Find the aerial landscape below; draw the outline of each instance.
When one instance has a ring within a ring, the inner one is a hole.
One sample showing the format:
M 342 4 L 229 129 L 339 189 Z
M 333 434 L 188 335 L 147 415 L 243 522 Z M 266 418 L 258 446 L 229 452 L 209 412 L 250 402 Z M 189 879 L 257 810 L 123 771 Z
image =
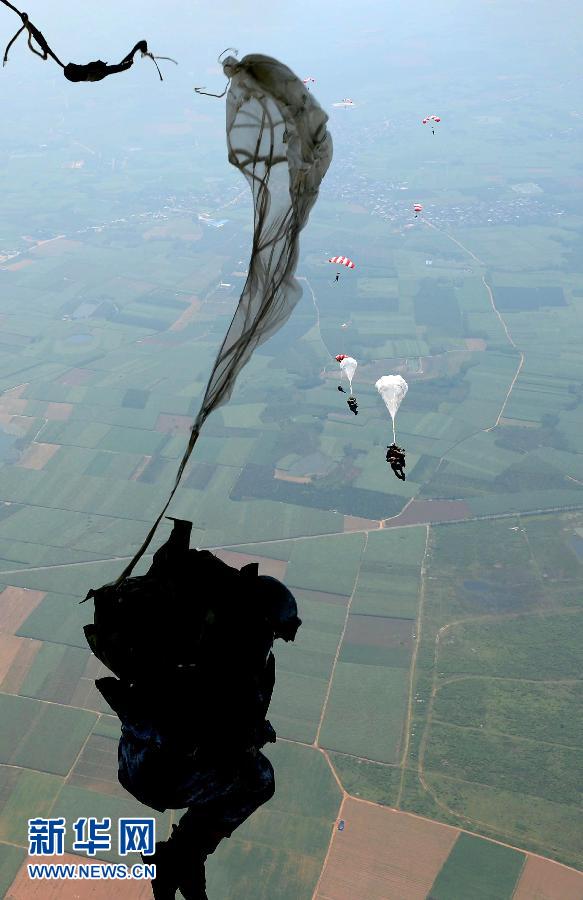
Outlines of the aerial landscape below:
M 29 863 L 134 865 L 149 860 L 123 854 L 120 820 L 154 818 L 157 841 L 170 842 L 184 807 L 141 802 L 118 782 L 119 717 L 95 684 L 120 673 L 92 653 L 83 631 L 95 614 L 87 592 L 124 580 L 131 590 L 162 556 L 177 520 L 192 523 L 189 544 L 231 578 L 269 577 L 291 595 L 302 623 L 293 640 L 270 630 L 262 652 L 276 673 L 260 714 L 278 737 L 256 742 L 276 784 L 206 860 L 206 892 L 215 900 L 583 900 L 583 355 L 583 114 L 580 110 L 582 13 L 564 0 L 436 2 L 293 5 L 196 7 L 178 0 L 145 9 L 138 1 L 77 5 L 58 0 L 27 11 L 60 59 L 120 59 L 143 35 L 179 64 L 137 62 L 96 83 L 70 83 L 55 63 L 32 55 L 24 32 L 12 46 L 1 77 L 0 180 L 0 896 L 8 898 L 151 898 L 150 878 L 33 880 Z M 29 819 L 67 822 L 63 853 L 31 854 Z M 82 852 L 73 822 L 111 819 L 111 841 L 92 856 Z M 210 629 L 223 592 L 209 578 L 191 594 Z M 165 588 L 160 590 L 160 631 L 187 644 Z M 14 12 L 0 4 L 3 47 L 21 25 Z M 229 602 L 255 603 L 259 594 L 236 588 Z M 238 607 L 234 628 L 243 641 L 250 623 Z M 269 56 L 277 76 L 259 71 Z M 183 721 L 198 721 L 195 700 Z

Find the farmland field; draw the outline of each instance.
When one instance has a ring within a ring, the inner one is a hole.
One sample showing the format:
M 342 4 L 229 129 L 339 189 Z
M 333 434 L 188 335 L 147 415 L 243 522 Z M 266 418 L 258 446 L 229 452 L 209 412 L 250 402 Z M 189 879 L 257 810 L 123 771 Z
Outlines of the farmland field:
M 328 114 L 335 154 L 301 239 L 297 273 L 301 296 L 282 328 L 256 347 L 227 401 L 210 415 L 167 514 L 193 521 L 192 546 L 212 549 L 235 568 L 251 563 L 290 586 L 304 621 L 294 644 L 276 644 L 277 676 L 269 717 L 280 739 L 266 750 L 276 769 L 277 794 L 209 860 L 209 897 L 361 900 L 480 900 L 582 900 L 583 858 L 582 776 L 583 332 L 580 22 L 569 4 L 422 4 L 393 14 L 365 0 L 357 9 L 324 3 L 307 25 L 291 6 L 261 9 L 251 27 L 257 47 L 316 79 L 311 90 Z M 106 670 L 90 655 L 82 630 L 94 613 L 86 592 L 119 577 L 167 500 L 213 365 L 247 277 L 253 238 L 252 193 L 227 159 L 223 102 L 193 94 L 195 83 L 223 90 L 215 46 L 224 24 L 212 9 L 203 18 L 181 3 L 179 13 L 150 9 L 147 34 L 181 65 L 162 62 L 163 84 L 149 61 L 81 92 L 35 65 L 21 39 L 2 74 L 5 132 L 0 150 L 0 851 L 0 895 L 34 897 L 24 870 L 27 816 L 146 814 L 116 782 L 117 721 L 93 684 Z M 105 2 L 83 12 L 74 52 L 92 59 L 94 35 L 106 48 L 113 15 L 120 34 L 135 27 L 133 11 Z M 397 481 L 384 458 L 394 430 L 374 383 L 388 372 L 404 377 L 410 388 L 395 420 L 396 440 L 406 449 L 406 482 Z M 355 356 L 358 417 L 348 411 L 335 358 L 341 351 Z M 134 574 L 142 574 L 171 528 L 164 520 Z M 229 23 L 242 38 L 249 33 L 248 10 L 232 9 Z M 335 277 L 331 254 L 348 254 L 356 264 Z M 431 107 L 444 118 L 434 135 L 420 123 Z M 119 887 L 120 900 L 138 900 L 143 890 Z M 178 814 L 158 817 L 163 838 Z M 355 98 L 353 108 L 334 107 L 345 91 Z
M 514 890 L 525 861 L 525 856 L 512 849 L 462 833 L 458 838 L 452 850 L 431 889 L 428 896 L 433 900 L 466 900 L 470 897 L 480 900 L 510 900 L 514 895 Z

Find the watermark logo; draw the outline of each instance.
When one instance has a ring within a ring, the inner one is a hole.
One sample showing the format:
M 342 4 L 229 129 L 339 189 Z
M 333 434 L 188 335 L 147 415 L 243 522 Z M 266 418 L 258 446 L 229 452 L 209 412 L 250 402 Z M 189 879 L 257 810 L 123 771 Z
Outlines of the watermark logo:
M 84 853 L 89 856 L 95 856 L 98 851 L 105 852 L 111 850 L 111 818 L 105 818 L 100 821 L 96 818 L 90 817 L 88 818 L 80 817 L 73 824 L 73 828 L 76 838 L 72 845 L 73 852 L 80 853 Z
M 155 865 L 132 865 L 88 864 L 47 865 L 29 864 L 29 877 L 36 879 L 151 879 L 155 878 Z M 80 817 L 71 826 L 74 838 L 71 844 L 72 852 L 94 858 L 99 853 L 106 853 L 112 849 L 112 818 Z M 118 821 L 118 855 L 124 857 L 130 854 L 140 854 L 144 858 L 155 854 L 156 818 L 138 818 L 120 817 Z M 29 855 L 51 857 L 64 855 L 67 827 L 65 818 L 37 818 L 28 820 Z
M 40 818 L 28 819 L 29 855 L 50 856 L 64 854 L 64 838 L 66 829 L 65 818 L 54 818 L 50 819 Z
M 155 819 L 135 818 L 120 818 L 118 823 L 119 827 L 118 834 L 118 851 L 120 856 L 124 856 L 132 852 L 140 853 L 144 856 L 150 856 L 154 854 L 155 850 Z

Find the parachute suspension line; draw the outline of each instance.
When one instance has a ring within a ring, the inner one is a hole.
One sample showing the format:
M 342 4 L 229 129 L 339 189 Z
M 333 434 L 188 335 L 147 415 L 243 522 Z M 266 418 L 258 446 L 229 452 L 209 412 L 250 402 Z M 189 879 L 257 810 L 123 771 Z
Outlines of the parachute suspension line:
M 194 90 L 198 94 L 206 96 L 211 96 L 216 98 L 220 98 L 224 97 L 229 87 L 230 83 L 230 78 L 226 85 L 224 90 L 221 94 L 217 94 L 205 91 L 205 86 L 199 87 L 195 87 Z M 216 61 L 222 64 L 224 55 L 230 51 L 235 54 L 238 54 L 238 50 L 231 47 L 227 47 L 218 57 Z
M 392 417 L 393 438 L 393 443 L 397 444 L 396 443 L 396 440 L 395 423 L 394 417 Z
M 183 473 L 200 433 L 195 424 L 192 428 L 188 445 L 180 463 L 173 487 L 163 508 L 152 526 L 140 548 L 118 578 L 114 583 L 117 587 L 130 576 L 133 570 L 146 551 L 162 519 L 167 511 L 170 504 L 174 497 L 181 480 Z
M 208 416 L 231 396 L 238 375 L 256 349 L 286 322 L 300 298 L 301 291 L 294 276 L 299 254 L 298 237 L 318 196 L 318 190 L 332 157 L 331 140 L 325 127 L 327 116 L 293 73 L 273 58 L 254 55 L 240 61 L 228 56 L 222 65 L 230 86 L 227 102 L 227 141 L 228 159 L 244 176 L 252 192 L 254 203 L 254 234 L 247 278 L 236 309 L 215 360 L 208 382 L 168 499 L 141 546 L 115 583 L 119 584 L 129 576 L 146 551 L 176 492 L 199 435 Z M 288 184 L 283 188 L 280 177 L 271 180 L 272 169 L 283 164 L 288 167 Z M 295 137 L 297 157 L 287 152 L 287 139 L 290 133 Z M 298 103 L 298 92 L 303 102 Z
M 3 67 L 8 61 L 8 54 L 11 48 L 17 39 L 24 31 L 28 32 L 28 42 L 29 49 L 43 60 L 47 60 L 49 56 L 63 69 L 66 67 L 51 49 L 43 35 L 30 21 L 27 13 L 19 11 L 16 7 L 6 0 L 0 0 L 1 3 L 18 15 L 21 20 L 22 25 L 10 41 L 6 47 L 3 59 Z M 36 42 L 38 49 L 32 44 L 33 39 Z

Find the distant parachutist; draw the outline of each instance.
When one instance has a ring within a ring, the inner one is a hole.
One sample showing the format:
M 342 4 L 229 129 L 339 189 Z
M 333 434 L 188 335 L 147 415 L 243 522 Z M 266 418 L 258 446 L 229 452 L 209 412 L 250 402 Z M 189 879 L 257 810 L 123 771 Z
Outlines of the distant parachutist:
M 354 262 L 349 258 L 345 256 L 340 255 L 338 256 L 334 256 L 328 259 L 328 262 L 334 264 L 338 266 L 343 266 L 349 269 L 353 269 L 356 267 Z M 339 271 L 336 271 L 335 282 L 338 282 L 341 274 Z
M 347 404 L 349 408 L 354 415 L 358 415 L 358 406 L 356 398 L 354 396 L 350 396 L 347 401 Z
M 414 217 L 417 218 L 420 213 L 421 213 L 423 209 L 423 205 L 418 203 L 413 204 Z
M 423 125 L 429 124 L 431 128 L 433 136 L 435 134 L 435 125 L 441 122 L 441 118 L 434 115 L 430 115 L 423 119 L 422 122 Z
M 0 0 L 1 3 L 13 11 L 20 17 L 22 24 L 20 28 L 9 42 L 5 50 L 3 61 L 3 67 L 8 61 L 8 53 L 19 36 L 24 32 L 28 33 L 28 46 L 31 51 L 45 61 L 50 57 L 62 68 L 65 78 L 72 82 L 93 82 L 100 81 L 110 75 L 128 70 L 133 65 L 135 56 L 139 51 L 142 57 L 150 57 L 156 66 L 160 79 L 163 80 L 161 73 L 156 60 L 161 59 L 167 60 L 177 64 L 175 60 L 169 57 L 155 56 L 149 51 L 146 40 L 139 41 L 127 55 L 117 64 L 110 65 L 102 60 L 96 60 L 84 65 L 69 63 L 65 65 L 51 49 L 43 35 L 30 21 L 27 13 L 21 12 L 7 0 Z

